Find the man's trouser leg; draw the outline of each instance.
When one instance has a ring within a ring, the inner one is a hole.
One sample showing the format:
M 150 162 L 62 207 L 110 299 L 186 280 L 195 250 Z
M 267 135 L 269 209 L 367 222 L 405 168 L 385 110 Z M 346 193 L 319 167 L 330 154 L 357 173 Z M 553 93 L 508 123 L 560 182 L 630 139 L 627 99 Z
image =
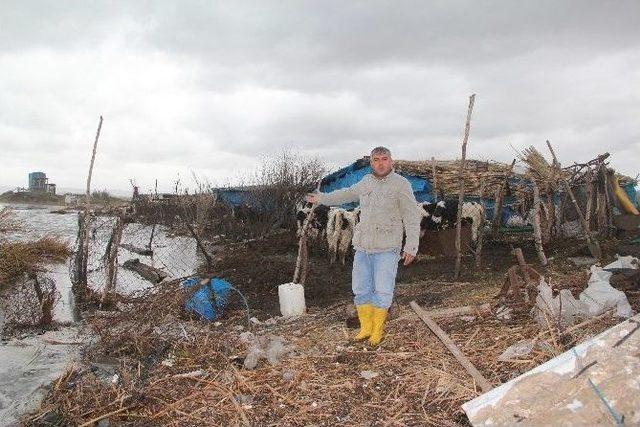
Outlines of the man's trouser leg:
M 354 301 L 357 310 L 360 323 L 360 328 L 359 333 L 353 338 L 356 340 L 362 340 L 368 338 L 371 334 L 373 324 L 372 324 L 374 308 L 373 304 L 374 292 L 373 259 L 371 255 L 357 249 L 354 258 L 352 274 L 352 288 L 354 295 Z
M 388 310 L 391 305 L 395 288 L 395 283 L 400 255 L 400 250 L 389 251 L 373 254 L 373 278 L 374 286 L 372 328 L 369 343 L 375 347 L 382 341 L 384 326 L 387 316 Z

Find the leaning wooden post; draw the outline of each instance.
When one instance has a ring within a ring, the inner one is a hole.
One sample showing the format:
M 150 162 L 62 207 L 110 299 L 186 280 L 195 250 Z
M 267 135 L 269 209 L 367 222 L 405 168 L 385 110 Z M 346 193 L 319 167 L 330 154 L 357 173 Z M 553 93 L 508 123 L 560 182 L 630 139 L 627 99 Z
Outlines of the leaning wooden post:
M 484 203 L 485 184 L 486 184 L 484 179 L 482 179 L 480 187 L 480 203 L 482 207 L 482 216 L 480 220 L 480 224 L 478 226 L 478 232 L 476 245 L 475 252 L 475 264 L 476 268 L 479 268 L 481 264 L 481 256 L 484 238 L 485 220 L 486 213 Z
M 306 281 L 308 270 L 308 247 L 307 243 L 308 235 L 308 229 L 314 217 L 315 208 L 317 207 L 317 204 L 312 204 L 310 211 L 306 218 L 301 231 L 301 234 L 298 245 L 298 253 L 296 261 L 296 265 L 292 281 L 294 283 L 300 284 L 304 285 L 304 281 Z M 316 187 L 316 192 L 317 194 L 320 190 L 322 180 L 319 180 Z
M 540 198 L 539 189 L 534 179 L 532 177 L 533 193 L 533 207 L 534 211 L 533 220 L 534 240 L 537 254 L 540 261 L 543 266 L 547 265 L 548 261 L 544 252 L 542 241 L 542 234 L 540 220 Z
M 517 159 L 513 159 L 512 163 L 509 168 L 506 172 L 504 179 L 501 183 L 496 192 L 494 207 L 494 212 L 492 224 L 492 233 L 496 235 L 501 224 L 501 221 L 503 205 L 504 193 L 515 164 Z
M 435 159 L 432 155 L 431 161 L 432 173 L 432 192 L 433 202 L 438 202 L 437 189 L 436 165 Z
M 89 241 L 89 231 L 90 227 L 89 222 L 91 180 L 94 163 L 97 150 L 97 146 L 104 118 L 100 115 L 99 123 L 94 141 L 86 185 L 86 191 L 85 204 L 82 221 L 81 221 L 84 226 L 84 231 L 80 237 L 79 247 L 78 249 L 81 253 L 79 267 L 80 271 L 77 276 L 80 281 L 74 290 L 76 290 L 75 297 L 81 304 L 88 285 L 88 271 Z
M 471 116 L 475 100 L 475 94 L 472 94 L 469 99 L 468 111 L 465 125 L 464 136 L 462 146 L 462 154 L 459 171 L 459 191 L 457 217 L 455 245 L 456 254 L 456 258 L 454 276 L 455 280 L 459 277 L 461 265 L 461 231 L 462 207 L 464 199 L 464 174 L 466 158 L 466 150 L 469 134 Z
M 597 259 L 601 258 L 602 254 L 599 244 L 592 236 L 589 231 L 589 227 L 571 188 L 570 184 L 566 178 L 560 172 L 560 177 L 563 182 L 575 208 L 579 217 L 589 249 L 593 257 Z M 561 165 L 557 158 L 555 153 L 549 141 L 547 139 L 546 143 L 551 153 L 559 171 L 561 171 Z
M 124 223 L 122 216 L 118 216 L 105 252 L 103 260 L 105 266 L 106 276 L 105 285 L 103 289 L 103 293 L 101 299 L 101 305 L 107 301 L 110 293 L 111 293 L 115 290 L 117 279 L 117 257 L 118 251 L 122 238 Z
M 293 283 L 304 284 L 300 281 L 304 271 L 304 278 L 306 281 L 306 271 L 307 267 L 304 265 L 308 260 L 308 255 L 307 236 L 309 224 L 312 222 L 316 205 L 314 204 L 306 218 L 301 231 L 301 234 L 298 245 L 298 253 L 296 261 L 296 265 L 292 281 Z

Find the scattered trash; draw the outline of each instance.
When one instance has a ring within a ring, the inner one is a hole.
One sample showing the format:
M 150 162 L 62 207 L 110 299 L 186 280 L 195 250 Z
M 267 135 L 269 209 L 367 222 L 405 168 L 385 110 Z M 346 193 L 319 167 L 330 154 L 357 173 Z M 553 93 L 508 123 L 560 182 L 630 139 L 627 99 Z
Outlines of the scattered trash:
M 588 286 L 579 296 L 579 300 L 585 303 L 588 307 L 588 315 L 595 316 L 615 307 L 617 310 L 617 316 L 623 318 L 627 318 L 631 317 L 632 313 L 631 307 L 624 292 L 617 290 L 610 285 L 609 280 L 612 276 L 611 272 L 605 271 L 601 267 L 591 266 L 591 276 L 589 280 Z
M 640 268 L 640 261 L 638 258 L 631 256 L 622 256 L 616 255 L 617 260 L 603 267 L 604 270 L 617 268 L 619 269 L 622 268 L 629 268 L 636 269 Z
M 290 370 L 285 370 L 287 371 L 284 371 L 282 376 L 283 380 L 287 381 L 291 381 L 295 378 L 295 374 L 294 372 Z
M 278 291 L 280 306 L 280 310 L 283 317 L 299 316 L 304 314 L 306 310 L 304 291 L 304 287 L 300 284 L 292 283 L 286 283 L 288 284 L 283 284 L 278 287 Z
M 252 317 L 249 319 L 250 323 L 257 325 L 259 325 L 263 323 L 255 317 Z
M 598 262 L 595 258 L 587 256 L 581 256 L 577 257 L 568 257 L 567 260 L 579 267 L 586 266 L 590 266 L 595 264 Z
M 252 339 L 247 336 L 249 347 L 248 352 L 243 364 L 244 368 L 250 370 L 255 369 L 260 359 L 265 358 L 272 365 L 277 365 L 281 360 L 284 355 L 293 350 L 293 346 L 287 346 L 283 337 L 279 336 L 271 336 L 267 337 L 263 336 L 254 336 Z
M 184 304 L 187 311 L 193 312 L 205 319 L 212 321 L 219 317 L 227 303 L 227 299 L 228 295 L 231 290 L 231 286 L 227 281 L 217 278 L 213 278 L 203 283 L 196 278 L 190 278 L 182 281 L 182 287 L 185 291 L 190 292 L 194 290 L 189 288 L 199 287 Z
M 498 358 L 499 361 L 508 361 L 512 359 L 527 355 L 533 350 L 534 344 L 533 340 L 522 340 L 512 345 L 505 350 Z
M 171 355 L 165 359 L 161 362 L 162 365 L 167 367 L 171 367 L 173 366 L 175 361 L 175 356 L 173 355 Z
M 253 396 L 249 395 L 239 394 L 234 397 L 234 400 L 239 404 L 245 406 L 249 406 L 253 404 L 254 400 Z
M 502 306 L 497 308 L 495 314 L 496 318 L 500 319 L 501 320 L 510 320 L 512 317 L 512 308 L 504 306 Z
M 537 287 L 538 293 L 536 299 L 536 303 L 533 309 L 533 317 L 541 328 L 546 328 L 549 326 L 548 322 L 556 322 L 560 320 L 561 324 L 566 327 L 574 324 L 577 317 L 588 315 L 588 307 L 581 301 L 576 300 L 569 289 L 562 289 L 554 299 L 552 287 L 542 279 Z
M 173 375 L 174 378 L 190 378 L 202 376 L 205 374 L 205 371 L 201 369 L 197 369 L 199 370 L 192 371 L 185 373 Z
M 364 379 L 366 380 L 370 380 L 379 376 L 380 375 L 376 372 L 368 370 L 360 372 L 360 376 Z
M 244 331 L 246 332 L 242 332 L 239 336 L 241 342 L 245 343 L 249 343 L 255 340 L 255 337 L 253 333 L 249 331 Z

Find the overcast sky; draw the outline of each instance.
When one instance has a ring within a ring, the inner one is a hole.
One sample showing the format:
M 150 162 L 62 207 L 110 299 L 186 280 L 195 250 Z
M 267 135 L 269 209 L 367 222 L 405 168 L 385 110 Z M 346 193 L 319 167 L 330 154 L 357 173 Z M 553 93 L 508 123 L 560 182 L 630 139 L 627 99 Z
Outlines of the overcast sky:
M 551 139 L 563 164 L 590 159 L 602 152 L 611 152 L 612 167 L 634 177 L 640 170 L 640 1 L 468 1 L 203 1 L 0 1 L 0 186 L 26 185 L 27 171 L 42 170 L 62 188 L 83 188 L 99 114 L 105 116 L 94 172 L 94 187 L 128 191 L 131 177 L 147 192 L 158 177 L 160 190 L 168 190 L 177 177 L 189 182 L 192 172 L 217 184 L 232 182 L 256 166 L 264 154 L 288 148 L 320 158 L 333 168 L 343 166 L 378 145 L 387 145 L 399 159 L 455 158 L 459 153 L 469 94 L 477 93 L 467 157 L 511 161 L 515 149 L 534 145 L 544 151 L 544 140 Z

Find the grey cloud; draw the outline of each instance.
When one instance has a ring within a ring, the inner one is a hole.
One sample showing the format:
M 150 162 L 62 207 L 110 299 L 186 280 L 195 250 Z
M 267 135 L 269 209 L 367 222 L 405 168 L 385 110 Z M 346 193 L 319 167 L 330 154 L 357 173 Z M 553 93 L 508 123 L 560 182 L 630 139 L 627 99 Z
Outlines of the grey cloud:
M 468 95 L 478 93 L 468 154 L 473 157 L 509 161 L 515 154 L 509 143 L 519 149 L 551 138 L 564 160 L 585 160 L 603 151 L 613 152 L 612 163 L 623 171 L 634 175 L 640 155 L 640 136 L 636 124 L 640 111 L 640 56 L 639 3 L 634 1 L 484 2 L 363 1 L 359 2 L 240 1 L 210 4 L 203 2 L 15 2 L 3 2 L 0 25 L 0 146 L 13 166 L 0 170 L 0 185 L 22 181 L 23 168 L 49 169 L 59 175 L 57 181 L 71 187 L 82 180 L 98 114 L 105 114 L 105 125 L 99 151 L 96 185 L 128 189 L 127 179 L 134 176 L 146 187 L 157 177 L 169 187 L 177 174 L 187 180 L 192 170 L 221 183 L 242 175 L 259 163 L 261 155 L 288 147 L 319 156 L 335 168 L 367 152 L 375 144 L 391 145 L 398 158 L 458 157 Z

